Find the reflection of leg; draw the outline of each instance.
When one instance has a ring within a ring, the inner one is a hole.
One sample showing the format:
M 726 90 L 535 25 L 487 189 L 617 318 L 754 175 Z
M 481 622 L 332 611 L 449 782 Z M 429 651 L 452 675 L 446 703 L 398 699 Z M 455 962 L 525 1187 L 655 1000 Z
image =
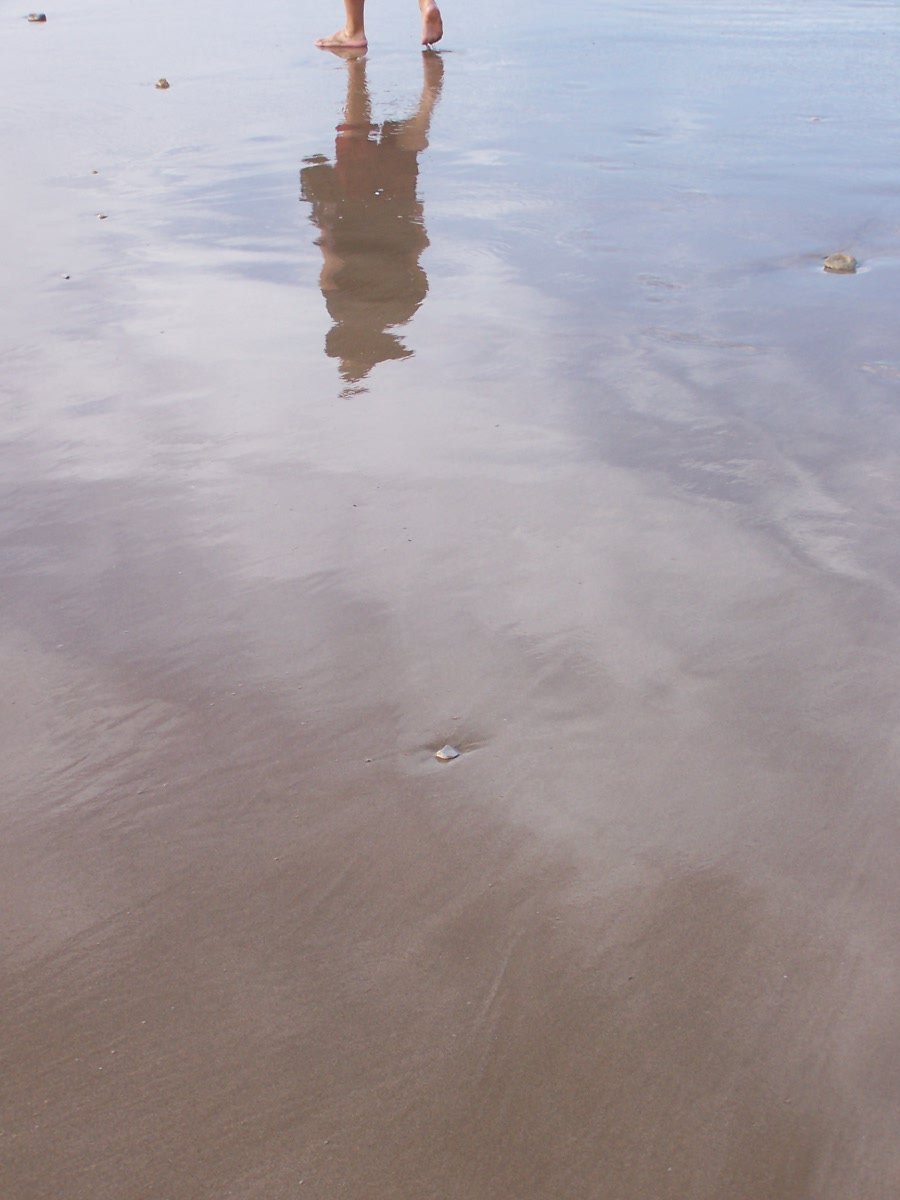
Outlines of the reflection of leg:
M 354 134 L 358 132 L 367 139 L 371 126 L 371 106 L 366 77 L 366 63 L 364 59 L 348 60 L 347 69 L 347 91 L 344 109 L 344 128 L 339 131 Z
M 440 41 L 443 35 L 443 28 L 440 10 L 434 0 L 419 0 L 419 5 L 422 18 L 422 44 L 428 46 L 432 45 Z
M 424 51 L 422 55 L 423 71 L 423 92 L 419 107 L 427 105 L 427 110 L 429 116 L 440 95 L 443 82 L 444 70 L 444 61 L 439 52 Z
M 329 37 L 318 39 L 316 45 L 322 48 L 365 48 L 367 44 L 364 22 L 364 8 L 365 0 L 344 0 L 345 10 L 345 26 Z
M 347 88 L 342 123 L 338 125 L 335 155 L 336 165 L 334 172 L 338 194 L 330 216 L 326 221 L 326 209 L 322 209 L 322 218 L 319 223 L 321 234 L 318 243 L 324 258 L 319 283 L 324 296 L 340 290 L 340 274 L 347 266 L 347 260 L 339 251 L 339 241 L 336 234 L 346 197 L 342 195 L 348 172 L 352 177 L 364 160 L 359 156 L 378 149 L 374 144 L 369 144 L 370 134 L 375 127 L 371 125 L 371 105 L 366 76 L 366 62 L 364 57 L 347 59 Z
M 414 115 L 402 123 L 398 139 L 400 146 L 404 149 L 418 152 L 427 148 L 430 123 L 433 111 L 441 93 L 444 68 L 443 59 L 439 53 L 426 50 L 422 55 L 423 67 L 423 86 L 417 110 Z

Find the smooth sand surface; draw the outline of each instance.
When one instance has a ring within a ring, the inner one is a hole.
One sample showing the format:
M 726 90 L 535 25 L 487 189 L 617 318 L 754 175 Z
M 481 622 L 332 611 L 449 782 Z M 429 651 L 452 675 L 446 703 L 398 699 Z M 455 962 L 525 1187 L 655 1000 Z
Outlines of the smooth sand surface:
M 893 3 L 579 3 L 563 12 L 527 4 L 513 29 L 507 12 L 445 9 L 445 54 L 422 57 L 409 4 L 371 5 L 368 60 L 348 63 L 312 48 L 337 15 L 300 6 L 72 1 L 35 26 L 2 5 L 0 434 L 2 649 L 0 824 L 0 1195 L 5 1200 L 575 1200 L 895 1200 L 900 1193 L 900 1004 L 898 1000 L 900 664 L 900 229 L 898 15 Z M 856 276 L 827 276 L 821 260 L 839 250 L 859 258 Z M 449 764 L 432 757 L 448 741 L 462 752 Z

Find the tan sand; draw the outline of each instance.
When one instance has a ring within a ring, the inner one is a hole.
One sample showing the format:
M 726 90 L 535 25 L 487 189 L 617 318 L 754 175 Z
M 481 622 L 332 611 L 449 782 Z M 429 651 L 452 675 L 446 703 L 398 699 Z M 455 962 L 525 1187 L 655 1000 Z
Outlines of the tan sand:
M 0 130 L 14 168 L 0 204 L 9 277 L 3 343 L 0 545 L 3 584 L 0 819 L 1 1195 L 5 1200 L 413 1200 L 890 1200 L 900 1193 L 897 965 L 900 580 L 890 269 L 829 280 L 811 238 L 791 255 L 776 243 L 793 218 L 734 164 L 726 136 L 690 166 L 695 191 L 666 189 L 689 123 L 631 111 L 636 59 L 660 29 L 637 12 L 612 14 L 634 34 L 620 74 L 585 70 L 557 95 L 561 113 L 587 98 L 609 123 L 598 184 L 582 135 L 560 143 L 556 169 L 531 175 L 516 157 L 524 129 L 540 130 L 547 89 L 505 107 L 486 49 L 422 65 L 399 39 L 365 68 L 295 51 L 303 30 L 267 4 L 259 13 L 168 7 L 161 25 L 140 12 L 49 11 L 46 28 L 19 22 L 0 48 L 19 127 Z M 350 104 L 370 128 L 340 173 L 332 139 Z M 746 213 L 715 194 L 730 161 L 729 191 L 755 199 L 761 246 L 742 239 Z M 559 46 L 539 67 L 524 27 L 511 61 L 567 78 Z M 776 175 L 812 126 L 787 123 L 769 164 Z M 760 64 L 800 29 L 766 35 L 740 44 Z M 872 183 L 869 260 L 886 237 Z M 469 120 L 475 95 L 495 106 L 492 131 Z M 835 208 L 821 218 L 836 243 L 843 218 Z M 446 741 L 462 751 L 453 763 L 433 759 Z

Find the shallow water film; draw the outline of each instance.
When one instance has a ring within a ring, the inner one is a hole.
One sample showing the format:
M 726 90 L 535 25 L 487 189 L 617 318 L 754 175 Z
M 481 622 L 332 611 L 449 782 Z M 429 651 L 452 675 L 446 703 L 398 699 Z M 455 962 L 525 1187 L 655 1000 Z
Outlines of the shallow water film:
M 340 57 L 312 46 L 341 16 L 313 4 L 77 0 L 34 22 L 0 4 L 3 322 L 0 326 L 0 636 L 5 683 L 0 696 L 0 1195 L 6 1200 L 563 1200 L 895 1200 L 900 1193 L 898 766 L 900 762 L 900 171 L 900 16 L 894 3 L 603 3 L 445 6 L 440 52 L 422 53 L 412 0 L 369 4 L 367 56 Z M 857 260 L 853 274 L 823 269 L 835 253 Z

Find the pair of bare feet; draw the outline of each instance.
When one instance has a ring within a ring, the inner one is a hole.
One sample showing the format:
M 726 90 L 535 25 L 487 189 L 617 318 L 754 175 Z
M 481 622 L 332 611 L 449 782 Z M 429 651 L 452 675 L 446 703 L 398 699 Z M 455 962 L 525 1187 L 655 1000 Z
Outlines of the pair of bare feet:
M 364 0 L 345 0 L 346 20 L 344 27 L 329 37 L 318 39 L 315 44 L 320 48 L 337 50 L 346 49 L 366 50 L 367 42 L 364 24 Z M 419 0 L 419 6 L 422 19 L 422 31 L 421 42 L 423 46 L 432 46 L 443 37 L 443 28 L 440 10 L 434 0 Z

